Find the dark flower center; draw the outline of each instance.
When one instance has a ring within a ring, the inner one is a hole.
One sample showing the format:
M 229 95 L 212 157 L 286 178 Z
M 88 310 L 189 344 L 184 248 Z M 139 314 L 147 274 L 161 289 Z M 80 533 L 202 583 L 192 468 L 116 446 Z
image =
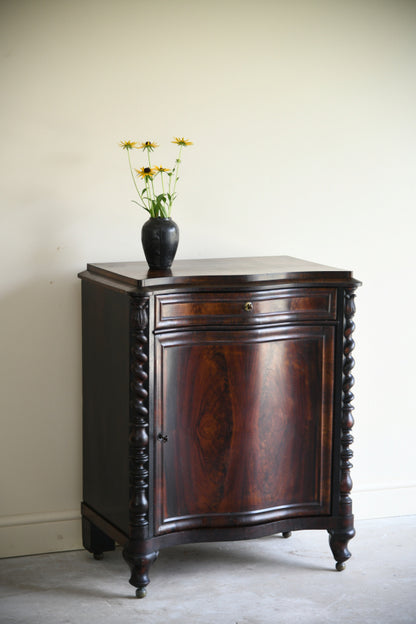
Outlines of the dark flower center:
M 151 141 L 146 141 L 145 144 L 147 146 L 151 145 Z
M 145 167 L 147 168 L 144 168 L 144 173 L 148 173 L 147 174 L 151 172 L 151 169 L 149 167 Z

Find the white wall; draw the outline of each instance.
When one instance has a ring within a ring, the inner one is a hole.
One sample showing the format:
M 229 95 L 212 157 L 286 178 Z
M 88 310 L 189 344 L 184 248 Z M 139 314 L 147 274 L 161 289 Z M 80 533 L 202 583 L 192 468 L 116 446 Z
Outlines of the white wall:
M 416 437 L 413 392 L 415 365 L 414 229 L 416 141 L 416 2 L 397 0 L 324 1 L 232 0 L 191 1 L 5 0 L 0 4 L 1 86 L 1 284 L 1 423 L 0 456 L 2 551 L 3 556 L 80 547 L 81 451 L 80 289 L 76 274 L 89 262 L 144 259 L 138 235 L 146 216 L 130 201 L 134 196 L 125 154 L 118 146 L 120 139 L 157 140 L 162 165 L 170 159 L 172 135 L 185 136 L 196 143 L 185 151 L 174 216 L 182 231 L 178 258 L 285 254 L 352 269 L 364 283 L 357 299 L 354 475 L 356 516 L 363 517 L 416 513 L 414 443 Z

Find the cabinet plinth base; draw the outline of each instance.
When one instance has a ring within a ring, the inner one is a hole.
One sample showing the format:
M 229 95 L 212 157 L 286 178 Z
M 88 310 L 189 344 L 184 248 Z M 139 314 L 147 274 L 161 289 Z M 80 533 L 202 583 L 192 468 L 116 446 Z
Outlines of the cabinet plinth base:
M 103 552 L 112 551 L 115 549 L 115 544 L 114 540 L 96 526 L 87 518 L 83 515 L 82 520 L 82 535 L 84 548 L 93 554 L 94 558 L 98 560 L 103 559 Z

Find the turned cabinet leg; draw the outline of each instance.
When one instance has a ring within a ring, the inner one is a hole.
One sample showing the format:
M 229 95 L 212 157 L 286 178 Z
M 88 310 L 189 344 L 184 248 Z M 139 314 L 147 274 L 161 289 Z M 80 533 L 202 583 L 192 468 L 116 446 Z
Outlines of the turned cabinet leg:
M 352 556 L 347 547 L 349 540 L 354 537 L 355 531 L 353 526 L 352 503 L 350 495 L 352 487 L 352 481 L 350 473 L 352 466 L 351 460 L 354 452 L 350 449 L 353 439 L 351 431 L 354 424 L 354 419 L 352 413 L 354 409 L 352 403 L 354 396 L 351 390 L 354 384 L 354 378 L 351 372 L 354 366 L 354 361 L 352 354 L 355 345 L 352 336 L 355 326 L 353 319 L 355 311 L 354 295 L 355 287 L 345 289 L 344 296 L 344 335 L 342 373 L 342 403 L 340 424 L 341 428 L 340 443 L 340 482 L 339 515 L 342 519 L 342 525 L 334 529 L 328 529 L 330 546 L 336 562 L 336 568 L 339 572 L 345 568 L 345 562 Z
M 292 532 L 290 531 L 286 531 L 288 532 L 283 532 L 282 534 L 283 538 L 290 538 L 292 534 Z
M 123 551 L 123 556 L 131 571 L 130 584 L 137 588 L 136 593 L 136 598 L 144 598 L 147 592 L 146 588 L 150 581 L 148 574 L 151 564 L 157 559 L 159 552 L 155 551 L 147 554 L 139 555 L 134 554 L 125 548 Z
M 352 529 L 336 530 L 332 529 L 328 530 L 329 536 L 329 544 L 336 562 L 336 570 L 340 571 L 344 570 L 346 566 L 345 562 L 352 556 L 348 548 L 348 541 L 353 538 L 355 534 L 354 528 L 350 528 Z
M 115 541 L 109 537 L 93 524 L 91 522 L 88 518 L 84 517 L 82 519 L 82 535 L 84 548 L 93 554 L 95 559 L 102 559 L 103 555 L 103 552 L 115 550 Z

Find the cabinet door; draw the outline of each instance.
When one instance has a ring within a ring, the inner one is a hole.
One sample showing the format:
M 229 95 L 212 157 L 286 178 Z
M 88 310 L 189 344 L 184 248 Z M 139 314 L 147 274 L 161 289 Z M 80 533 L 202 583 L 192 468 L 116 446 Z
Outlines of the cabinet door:
M 156 443 L 155 534 L 201 527 L 220 527 L 255 524 L 289 517 L 330 514 L 330 509 L 334 367 L 334 326 L 287 326 L 286 327 L 235 331 L 195 331 L 166 333 L 156 336 L 156 384 L 155 416 L 156 434 L 163 434 Z

